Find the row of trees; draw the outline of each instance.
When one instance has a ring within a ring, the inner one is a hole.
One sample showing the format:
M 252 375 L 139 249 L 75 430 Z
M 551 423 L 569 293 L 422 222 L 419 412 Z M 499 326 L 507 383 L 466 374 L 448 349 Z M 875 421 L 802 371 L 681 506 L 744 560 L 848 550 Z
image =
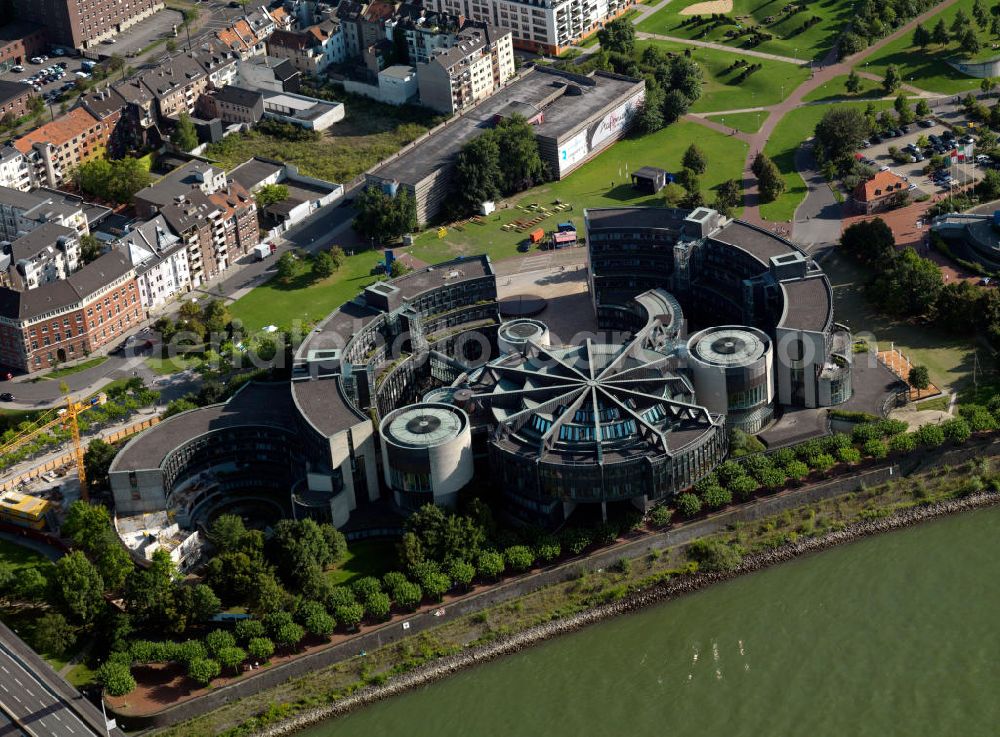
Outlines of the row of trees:
M 75 184 L 81 191 L 113 204 L 129 204 L 138 191 L 150 185 L 152 180 L 146 160 L 128 156 L 118 159 L 97 158 L 79 165 L 73 172 L 72 177 Z
M 838 41 L 838 50 L 841 58 L 861 51 L 903 24 L 933 6 L 933 0 L 888 0 L 882 1 L 865 0 L 853 6 L 851 21 L 846 31 L 842 33 Z
M 995 5 L 988 12 L 981 0 L 974 0 L 971 20 L 963 8 L 958 10 L 949 27 L 942 18 L 929 30 L 919 23 L 915 28 L 912 39 L 913 45 L 923 50 L 932 45 L 946 47 L 953 42 L 957 44 L 959 49 L 968 54 L 976 54 L 981 50 L 982 44 L 976 30 L 976 25 L 982 31 L 988 30 L 991 36 L 1000 38 L 1000 5 Z

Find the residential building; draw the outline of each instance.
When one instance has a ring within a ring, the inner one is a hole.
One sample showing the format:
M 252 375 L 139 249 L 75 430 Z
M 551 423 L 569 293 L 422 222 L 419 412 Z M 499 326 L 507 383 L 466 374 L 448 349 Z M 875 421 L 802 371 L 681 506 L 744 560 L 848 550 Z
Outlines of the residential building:
M 70 171 L 79 165 L 103 155 L 114 127 L 112 124 L 101 121 L 83 107 L 78 107 L 16 139 L 13 146 L 28 158 L 36 181 L 45 183 L 51 186 L 58 186 L 68 175 Z
M 96 118 L 112 126 L 107 145 L 109 154 L 119 156 L 133 150 L 159 147 L 162 141 L 157 125 L 156 101 L 151 92 L 143 83 L 139 75 L 98 89 L 81 97 L 79 104 Z
M 202 96 L 199 105 L 201 116 L 209 118 L 216 117 L 220 118 L 226 123 L 240 123 L 255 124 L 260 121 L 264 113 L 264 98 L 261 91 L 230 85 L 221 89 L 213 90 Z
M 890 208 L 907 193 L 909 185 L 907 181 L 890 170 L 876 172 L 874 177 L 857 185 L 852 194 L 852 201 L 855 209 L 859 212 L 868 214 Z
M 392 65 L 379 72 L 378 81 L 379 100 L 388 104 L 400 105 L 418 102 L 419 96 L 419 82 L 416 68 L 405 65 Z
M 253 158 L 232 170 L 228 176 L 231 183 L 240 185 L 245 191 L 252 193 L 264 186 L 272 184 L 282 184 L 288 189 L 288 195 L 284 200 L 270 204 L 258 215 L 266 227 L 279 226 L 288 227 L 300 221 L 317 210 L 343 197 L 344 191 L 343 185 L 301 175 L 294 165 L 267 159 Z
M 217 276 L 229 266 L 225 228 L 222 211 L 200 190 L 196 188 L 177 196 L 175 200 L 164 206 L 160 211 L 169 226 L 182 240 L 186 247 L 191 287 L 195 288 Z
M 634 0 L 611 0 L 596 2 L 589 0 L 471 0 L 428 0 L 426 6 L 428 10 L 463 16 L 470 19 L 511 29 L 515 47 L 552 56 L 560 54 L 575 42 L 595 32 L 607 22 L 624 13 L 634 4 Z
M 236 84 L 254 89 L 297 93 L 300 88 L 301 72 L 287 59 L 268 56 L 264 56 L 240 62 Z
M 141 80 L 156 101 L 157 111 L 160 119 L 168 118 L 175 119 L 183 112 L 193 116 L 198 98 L 209 88 L 210 78 L 195 52 L 187 52 L 171 58 L 166 62 L 141 75 Z
M 49 41 L 78 49 L 87 49 L 99 42 L 113 37 L 139 22 L 151 16 L 165 7 L 162 0 L 62 0 L 14 0 L 18 19 L 47 27 Z
M 45 26 L 22 21 L 16 21 L 0 27 L 0 73 L 9 71 L 13 66 L 26 64 L 30 58 L 43 54 L 48 47 L 48 41 Z
M 447 48 L 455 44 L 456 37 L 462 26 L 464 19 L 460 16 L 455 16 L 444 13 L 428 11 L 421 6 L 406 4 L 400 7 L 400 17 L 393 29 L 393 40 L 395 44 L 405 43 L 408 63 L 415 64 L 428 61 L 436 49 Z
M 126 254 L 135 271 L 137 285 L 142 305 L 148 311 L 158 308 L 177 295 L 187 292 L 191 284 L 188 264 L 186 244 L 171 229 L 162 215 L 158 215 L 128 231 L 114 245 Z
M 30 103 L 35 94 L 31 86 L 17 82 L 0 80 L 0 119 L 5 119 L 12 122 L 26 116 L 31 112 Z
M 227 178 L 224 170 L 202 161 L 194 160 L 174 170 L 152 185 L 136 193 L 133 200 L 137 215 L 141 218 L 151 218 L 161 209 L 194 189 L 200 190 L 204 194 L 211 194 L 226 188 Z
M 209 195 L 209 199 L 218 209 L 221 214 L 222 224 L 222 236 L 224 240 L 228 264 L 232 264 L 255 247 L 259 242 L 259 232 L 256 201 L 245 188 L 236 181 L 232 181 L 223 189 Z
M 80 246 L 79 235 L 74 229 L 53 223 L 44 223 L 12 241 L 0 241 L 0 284 L 19 290 L 35 289 L 45 284 L 65 279 L 80 266 Z
M 35 289 L 20 291 L 0 286 L 0 365 L 19 371 L 32 372 L 53 367 L 62 362 L 83 358 L 107 346 L 133 328 L 145 318 L 132 267 L 125 254 L 111 251 L 64 279 L 48 283 Z
M 79 237 L 90 233 L 90 220 L 89 215 L 93 214 L 96 221 L 110 211 L 106 208 L 88 205 L 80 197 L 57 191 L 43 188 L 24 191 L 6 187 L 0 187 L 0 240 L 12 241 L 46 223 L 51 223 L 73 229 Z
M 0 187 L 10 188 L 28 192 L 33 183 L 32 168 L 27 159 L 22 153 L 12 146 L 1 146 L 0 151 Z
M 347 57 L 344 33 L 339 22 L 334 18 L 298 31 L 277 31 L 270 36 L 267 43 L 269 56 L 290 60 L 296 69 L 305 74 L 321 74 L 332 64 L 342 63 Z
M 485 24 L 469 23 L 456 35 L 454 45 L 435 49 L 426 62 L 418 62 L 416 66 L 421 104 L 443 113 L 454 113 L 471 106 L 492 95 L 515 76 L 512 37 L 510 31 Z

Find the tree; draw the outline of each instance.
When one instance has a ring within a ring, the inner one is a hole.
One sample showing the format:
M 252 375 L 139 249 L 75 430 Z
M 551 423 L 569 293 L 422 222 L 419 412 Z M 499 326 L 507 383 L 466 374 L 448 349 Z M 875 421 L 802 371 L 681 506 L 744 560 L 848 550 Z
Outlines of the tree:
M 332 276 L 335 271 L 333 260 L 328 252 L 320 252 L 313 258 L 313 275 L 320 279 L 324 279 Z
M 377 621 L 381 621 L 387 618 L 391 609 L 391 600 L 388 594 L 382 592 L 378 592 L 367 598 L 364 604 L 365 614 L 370 620 Z
M 471 564 L 461 560 L 454 560 L 449 563 L 447 570 L 447 574 L 456 586 L 467 588 L 471 583 L 475 575 L 476 571 L 475 567 Z
M 650 133 L 661 129 L 664 124 L 664 103 L 665 97 L 662 87 L 653 80 L 647 79 L 646 91 L 642 107 L 636 116 L 634 124 L 637 130 L 642 133 Z M 647 47 L 648 50 L 656 47 Z
M 81 237 L 80 241 L 81 249 L 81 258 L 84 264 L 88 264 L 94 261 L 101 255 L 102 247 L 99 240 L 90 233 Z
M 954 18 L 951 24 L 950 29 L 952 35 L 958 37 L 968 29 L 971 23 L 970 19 L 963 9 L 960 9 Z
M 920 396 L 920 392 L 927 389 L 930 383 L 929 378 L 929 372 L 926 366 L 922 365 L 912 365 L 908 374 L 907 380 L 910 385 L 918 390 L 918 400 Z
M 911 248 L 907 248 L 896 256 L 887 270 L 877 277 L 872 286 L 871 293 L 879 304 L 892 313 L 902 316 L 919 316 L 927 314 L 935 304 L 943 284 L 940 270 L 934 262 L 921 257 Z
M 453 179 L 456 205 L 463 214 L 478 212 L 482 203 L 498 199 L 500 195 L 500 185 L 503 177 L 501 169 L 499 137 L 492 130 L 465 144 L 457 157 Z
M 397 604 L 401 609 L 412 610 L 418 606 L 423 597 L 423 592 L 419 585 L 408 581 L 404 581 L 393 590 L 393 596 Z
M 249 640 L 247 644 L 247 651 L 250 656 L 256 660 L 261 661 L 267 661 L 273 655 L 275 648 L 274 643 L 269 639 L 265 637 L 254 637 Z
M 927 424 L 920 427 L 916 432 L 918 442 L 923 446 L 930 448 L 938 447 L 944 443 L 945 439 L 944 432 L 940 425 Z
M 67 613 L 82 624 L 89 624 L 104 608 L 103 592 L 104 584 L 98 571 L 81 551 L 74 551 L 57 560 L 54 583 L 56 596 Z
M 966 442 L 971 436 L 971 429 L 967 421 L 962 417 L 956 417 L 943 422 L 940 426 L 945 439 L 956 444 L 961 444 Z
M 913 35 L 912 44 L 923 50 L 932 42 L 932 36 L 930 32 L 922 26 L 924 25 L 918 23 L 914 29 Z
M 287 283 L 297 276 L 300 270 L 298 259 L 292 251 L 286 251 L 279 257 L 276 267 L 278 278 L 283 282 Z
M 110 483 L 108 473 L 109 468 L 117 452 L 117 448 L 98 438 L 90 441 L 84 454 L 84 466 L 88 483 L 96 490 L 105 490 L 110 488 Z M 109 528 L 110 522 L 109 517 L 102 527 Z
M 147 162 L 128 155 L 122 159 L 110 160 L 101 158 L 91 160 L 80 165 L 72 171 L 72 177 L 76 185 L 84 192 L 117 204 L 129 204 L 135 193 L 149 185 L 151 181 Z
M 702 502 L 695 494 L 689 493 L 684 493 L 677 496 L 676 507 L 679 513 L 685 517 L 692 517 L 698 514 L 701 510 Z
M 938 20 L 931 33 L 932 42 L 937 45 L 947 45 L 950 41 L 950 36 L 943 18 Z
M 981 91 L 985 94 L 990 95 L 997 85 L 996 79 L 989 77 L 982 79 L 980 85 Z
M 231 632 L 221 629 L 216 629 L 211 631 L 205 636 L 204 641 L 205 646 L 209 655 L 217 658 L 220 652 L 225 649 L 236 645 L 235 636 Z
M 967 28 L 961 35 L 959 39 L 960 48 L 969 55 L 977 54 L 981 50 L 982 45 L 975 30 L 971 28 Z
M 507 548 L 504 552 L 504 557 L 508 568 L 515 572 L 521 572 L 529 570 L 534 561 L 534 555 L 529 547 L 522 545 L 516 545 Z
M 110 696 L 124 696 L 136 689 L 136 683 L 130 671 L 128 664 L 109 660 L 99 667 L 97 673 L 97 681 Z
M 277 645 L 289 649 L 296 647 L 305 636 L 305 631 L 301 625 L 290 622 L 282 625 L 274 634 L 274 640 Z
M 907 125 L 913 122 L 914 115 L 912 110 L 904 93 L 900 93 L 894 101 L 894 108 L 897 114 L 900 124 Z
M 262 621 L 254 619 L 245 619 L 237 622 L 234 629 L 234 633 L 238 641 L 248 645 L 249 641 L 255 638 L 260 638 L 265 636 L 266 630 Z
M 929 105 L 925 99 L 922 98 L 917 101 L 915 108 L 915 113 L 917 117 L 922 119 L 930 116 L 931 112 Z
M 850 94 L 856 94 L 861 90 L 862 84 L 861 79 L 854 69 L 852 69 L 845 82 L 845 89 Z
M 346 255 L 342 247 L 335 245 L 329 249 L 329 254 L 335 270 L 339 270 L 343 266 L 346 261 Z
M 891 95 L 899 88 L 902 83 L 902 78 L 897 66 L 891 63 L 887 68 L 882 83 L 883 90 L 885 95 Z
M 168 38 L 166 42 L 165 47 L 168 53 L 172 53 L 176 52 L 177 48 L 177 43 L 173 38 Z
M 670 89 L 666 94 L 664 98 L 663 113 L 664 122 L 668 124 L 674 122 L 687 113 L 690 106 L 691 102 L 679 89 Z
M 314 601 L 306 601 L 301 605 L 297 616 L 307 632 L 313 635 L 322 637 L 329 636 L 333 631 L 336 625 L 335 621 L 329 614 L 321 603 Z
M 989 23 L 989 16 L 981 0 L 974 0 L 972 12 L 976 22 L 979 27 L 985 30 Z
M 758 182 L 761 198 L 765 203 L 775 200 L 785 189 L 785 182 L 776 166 L 771 159 L 762 152 L 756 156 L 753 166 L 758 178 Z
M 281 202 L 287 199 L 289 194 L 288 186 L 281 184 L 268 184 L 261 187 L 255 192 L 254 196 L 259 210 L 263 210 L 273 204 Z
M 183 151 L 189 151 L 197 146 L 199 142 L 197 132 L 189 114 L 185 112 L 181 112 L 177 123 L 170 137 L 171 142 Z
M 664 528 L 670 524 L 673 514 L 673 510 L 666 506 L 662 505 L 658 505 L 651 510 L 649 514 L 649 521 L 652 526 L 659 528 Z
M 842 173 L 848 171 L 853 164 L 855 151 L 859 148 L 863 139 L 868 135 L 869 127 L 861 110 L 852 106 L 835 106 L 825 113 L 815 128 L 815 149 L 817 157 L 821 163 L 831 162 Z
M 416 204 L 413 194 L 407 189 L 400 188 L 394 197 L 375 186 L 369 186 L 356 197 L 355 206 L 357 213 L 352 226 L 365 237 L 381 243 L 393 240 L 417 228 Z
M 861 221 L 847 228 L 841 236 L 840 247 L 854 258 L 864 263 L 869 264 L 880 271 L 886 268 L 891 263 L 895 253 L 895 240 L 891 229 L 880 217 L 871 220 Z
M 227 668 L 238 673 L 240 669 L 239 666 L 247 659 L 247 652 L 238 646 L 229 646 L 218 651 L 218 662 L 222 668 Z
M 338 623 L 348 630 L 352 631 L 357 629 L 364 615 L 364 609 L 361 604 L 355 603 L 344 603 L 335 609 L 334 615 Z
M 596 35 L 602 49 L 611 52 L 616 52 L 630 56 L 634 55 L 635 47 L 635 27 L 629 18 L 619 18 L 606 24 Z
M 692 143 L 686 150 L 682 159 L 682 164 L 685 169 L 691 170 L 697 174 L 703 174 L 707 167 L 707 159 L 704 153 L 698 148 L 696 144 Z
M 489 580 L 496 580 L 503 574 L 505 567 L 505 562 L 504 558 L 499 552 L 488 550 L 480 553 L 477 559 L 477 570 L 483 577 Z
M 76 640 L 75 629 L 70 625 L 62 614 L 54 612 L 48 612 L 39 617 L 35 625 L 33 644 L 37 650 L 56 656 L 66 653 Z
M 533 128 L 521 114 L 515 114 L 500 122 L 495 129 L 498 138 L 500 173 L 500 188 L 503 193 L 509 195 L 529 188 L 543 181 L 546 176 L 546 167 L 540 156 L 537 139 Z
M 187 675 L 198 684 L 202 686 L 206 686 L 221 673 L 221 666 L 217 660 L 206 658 L 197 658 L 190 661 L 187 668 Z
M 206 622 L 220 612 L 222 607 L 220 600 L 211 587 L 205 584 L 198 584 L 185 590 L 190 592 L 188 604 L 189 619 L 194 622 Z
M 717 189 L 714 207 L 720 212 L 728 217 L 732 216 L 733 211 L 738 207 L 742 200 L 743 196 L 741 183 L 736 180 L 730 179 L 722 183 Z

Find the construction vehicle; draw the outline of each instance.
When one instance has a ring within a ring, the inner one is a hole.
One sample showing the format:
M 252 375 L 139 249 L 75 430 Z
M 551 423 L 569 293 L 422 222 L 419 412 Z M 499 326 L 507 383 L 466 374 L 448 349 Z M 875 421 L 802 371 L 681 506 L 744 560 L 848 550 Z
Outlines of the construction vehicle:
M 78 402 L 68 395 L 65 408 L 48 410 L 38 418 L 32 427 L 19 434 L 11 441 L 0 447 L 0 455 L 13 452 L 53 427 L 61 425 L 70 430 L 73 444 L 73 452 L 77 473 L 81 488 L 81 499 L 89 500 L 84 458 L 84 449 L 81 442 L 78 421 L 78 416 L 92 407 L 106 402 L 106 395 L 102 392 L 84 403 Z

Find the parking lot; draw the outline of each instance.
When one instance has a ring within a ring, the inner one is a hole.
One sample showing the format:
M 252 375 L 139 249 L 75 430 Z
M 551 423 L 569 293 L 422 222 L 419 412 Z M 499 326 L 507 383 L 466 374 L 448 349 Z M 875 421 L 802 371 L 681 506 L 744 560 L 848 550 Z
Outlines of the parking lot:
M 155 41 L 162 38 L 174 38 L 174 28 L 178 30 L 178 45 L 181 46 L 183 33 L 181 26 L 183 15 L 180 11 L 174 9 L 166 8 L 143 20 L 119 34 L 113 39 L 114 43 L 104 42 L 98 45 L 92 50 L 98 52 L 102 57 L 118 54 L 126 58 L 131 58 L 137 55 L 145 48 Z
M 947 192 L 952 186 L 958 187 L 973 183 L 982 177 L 974 162 L 958 163 L 949 170 L 954 181 L 946 184 L 941 184 L 922 173 L 932 155 L 938 152 L 929 148 L 920 150 L 925 160 L 902 164 L 896 163 L 889 154 L 889 148 L 895 146 L 905 153 L 908 145 L 916 145 L 921 136 L 930 140 L 932 135 L 941 139 L 944 145 L 940 147 L 946 153 L 952 149 L 954 142 L 949 146 L 946 139 L 942 138 L 948 128 L 935 122 L 932 126 L 924 128 L 912 123 L 903 135 L 896 137 L 888 137 L 877 143 L 873 140 L 870 147 L 861 150 L 860 154 L 874 162 L 875 169 L 887 166 L 894 173 L 902 177 L 915 187 L 910 194 L 915 196 L 924 193 L 930 195 Z
M 56 103 L 61 92 L 71 92 L 77 77 L 76 73 L 83 71 L 81 65 L 83 60 L 66 56 L 46 56 L 41 63 L 33 63 L 27 60 L 23 65 L 22 71 L 8 71 L 0 76 L 1 80 L 19 82 L 34 78 L 34 87 L 39 95 L 43 96 L 47 104 Z M 38 76 L 45 74 L 44 78 Z

